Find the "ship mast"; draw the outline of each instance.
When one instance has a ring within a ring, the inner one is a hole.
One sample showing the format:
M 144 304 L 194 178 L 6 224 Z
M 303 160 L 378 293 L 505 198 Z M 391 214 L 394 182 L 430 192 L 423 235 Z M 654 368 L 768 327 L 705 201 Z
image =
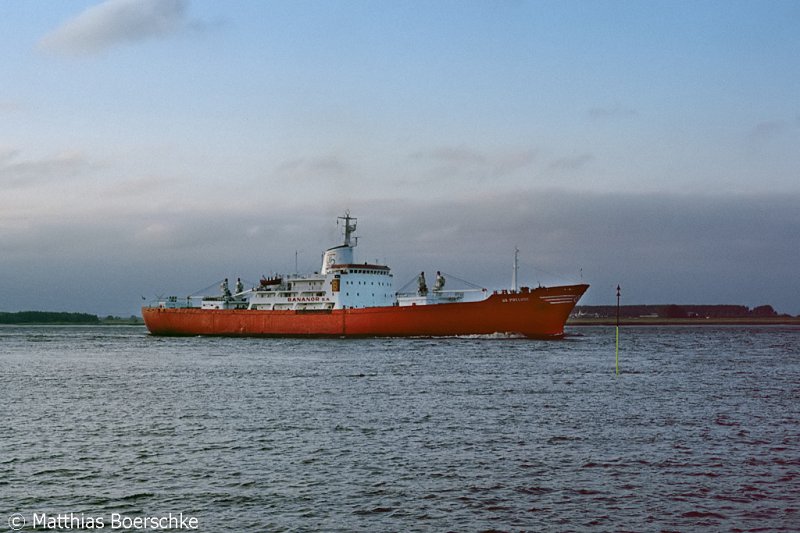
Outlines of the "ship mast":
M 344 217 L 338 217 L 339 220 L 344 220 L 344 246 L 351 246 L 351 234 L 356 231 L 357 219 L 350 216 L 349 210 L 347 210 Z M 352 246 L 357 245 L 357 237 L 356 242 Z
M 518 275 L 518 261 L 519 249 L 515 245 L 515 250 L 514 257 L 512 275 L 512 284 L 511 289 L 516 292 L 518 288 L 518 281 L 517 283 Z

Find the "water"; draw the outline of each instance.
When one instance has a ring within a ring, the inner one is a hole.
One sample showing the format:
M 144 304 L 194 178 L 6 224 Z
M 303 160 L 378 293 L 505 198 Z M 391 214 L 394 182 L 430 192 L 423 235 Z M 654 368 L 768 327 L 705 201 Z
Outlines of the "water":
M 26 520 L 25 530 L 34 530 L 33 517 L 68 513 L 101 520 L 109 531 L 113 512 L 128 518 L 177 514 L 196 518 L 199 531 L 750 531 L 795 531 L 800 529 L 800 329 L 777 327 L 671 327 L 622 329 L 620 376 L 614 376 L 614 336 L 611 328 L 574 328 L 564 341 L 505 339 L 389 339 L 343 340 L 156 338 L 135 327 L 0 327 L 0 531 L 14 512 Z

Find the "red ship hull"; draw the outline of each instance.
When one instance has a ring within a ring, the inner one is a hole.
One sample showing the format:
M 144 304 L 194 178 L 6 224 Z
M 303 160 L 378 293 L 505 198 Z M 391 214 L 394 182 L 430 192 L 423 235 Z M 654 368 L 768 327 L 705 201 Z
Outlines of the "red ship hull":
M 504 333 L 519 335 L 531 338 L 557 338 L 563 336 L 565 322 L 578 300 L 589 287 L 584 284 L 534 289 L 520 292 L 505 291 L 493 294 L 483 301 L 475 302 L 409 306 L 395 306 L 316 311 L 272 310 L 216 310 L 193 308 L 171 308 L 145 307 L 141 311 L 148 330 L 155 335 L 276 336 L 359 337 L 397 337 L 477 335 Z

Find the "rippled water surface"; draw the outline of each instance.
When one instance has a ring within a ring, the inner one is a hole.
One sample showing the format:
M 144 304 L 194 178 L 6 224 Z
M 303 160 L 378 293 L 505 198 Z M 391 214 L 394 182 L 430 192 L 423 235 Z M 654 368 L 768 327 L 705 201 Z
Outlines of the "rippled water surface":
M 614 330 L 609 328 L 574 328 L 563 342 L 476 338 L 344 340 L 157 338 L 136 327 L 0 327 L 0 532 L 14 512 L 27 519 L 26 530 L 33 530 L 33 513 L 73 513 L 108 519 L 113 512 L 126 516 L 162 516 L 172 512 L 196 517 L 201 531 L 522 531 L 800 531 L 800 329 L 773 327 L 626 328 L 621 333 L 620 376 L 614 374 Z

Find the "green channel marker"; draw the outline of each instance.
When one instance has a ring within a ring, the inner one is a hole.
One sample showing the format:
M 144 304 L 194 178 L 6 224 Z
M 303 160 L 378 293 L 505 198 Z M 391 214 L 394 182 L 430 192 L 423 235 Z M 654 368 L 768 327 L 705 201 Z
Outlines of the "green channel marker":
M 620 286 L 618 285 L 616 289 L 617 304 L 616 315 L 616 342 L 615 357 L 616 371 L 616 375 L 619 375 L 619 317 L 620 295 Z

